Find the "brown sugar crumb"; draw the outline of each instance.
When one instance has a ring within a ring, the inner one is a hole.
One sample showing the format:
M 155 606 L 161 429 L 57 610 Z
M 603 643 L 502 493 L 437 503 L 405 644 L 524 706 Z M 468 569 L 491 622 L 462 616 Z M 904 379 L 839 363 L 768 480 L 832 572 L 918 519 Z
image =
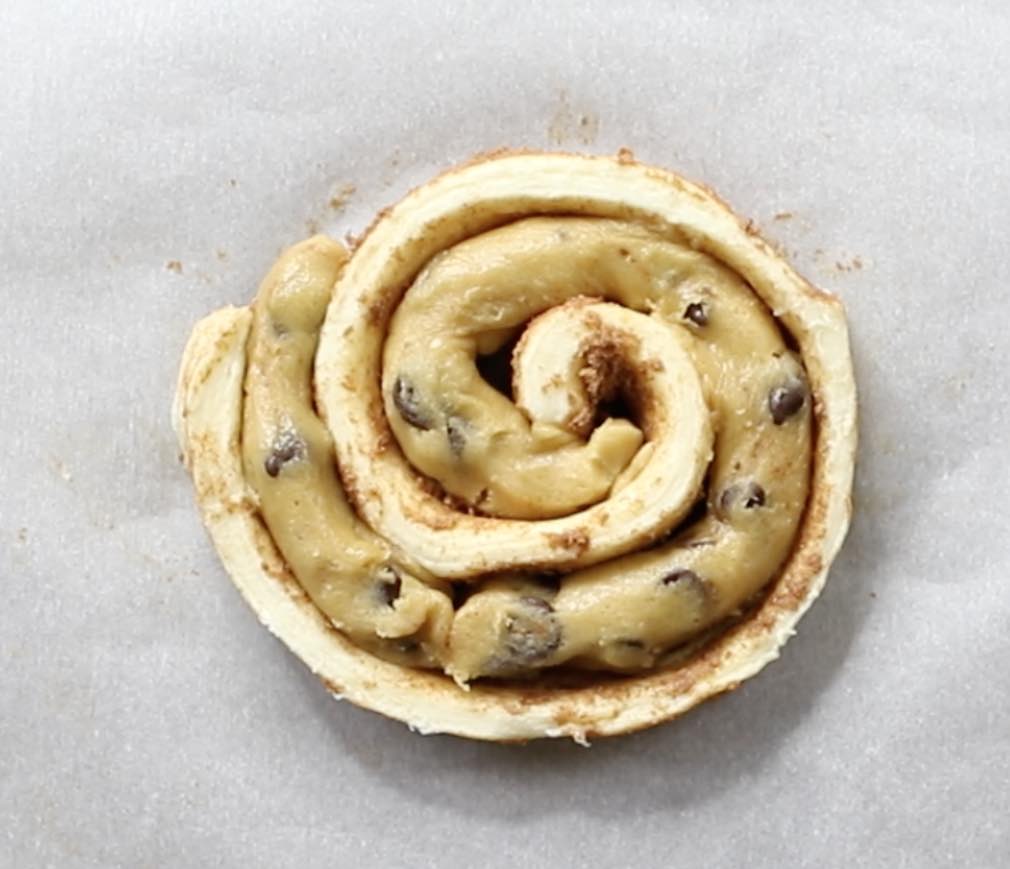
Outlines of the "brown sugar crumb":
M 430 510 L 415 511 L 408 507 L 405 512 L 408 517 L 414 521 L 422 523 L 435 530 L 445 530 L 453 528 L 459 524 L 460 518 L 457 514 L 451 512 Z
M 601 401 L 610 399 L 620 388 L 622 375 L 624 374 L 624 361 L 620 345 L 615 341 L 605 339 L 587 348 L 584 357 L 584 363 L 578 373 L 579 380 L 591 404 L 595 405 Z
M 346 206 L 356 191 L 356 186 L 352 184 L 346 184 L 339 189 L 335 195 L 331 197 L 328 204 L 330 208 L 336 211 L 342 211 Z
M 443 491 L 441 495 L 441 500 L 444 505 L 456 512 L 470 516 L 480 516 L 484 515 L 477 506 L 469 503 L 465 499 L 448 492 Z M 454 527 L 457 523 L 454 518 L 450 527 Z
M 318 677 L 328 691 L 332 694 L 339 697 L 346 691 L 342 685 L 324 676 L 320 675 Z
M 590 541 L 589 535 L 585 529 L 576 529 L 574 530 L 558 533 L 547 533 L 544 535 L 547 542 L 551 548 L 572 550 L 577 556 L 582 554 L 589 547 Z
M 629 164 L 635 161 L 634 152 L 629 148 L 625 147 L 621 147 L 617 153 L 618 162 L 624 164 Z
M 387 320 L 389 305 L 388 301 L 384 298 L 380 298 L 371 303 L 368 307 L 365 318 L 369 326 L 378 328 L 384 326 Z
M 376 440 L 373 454 L 377 456 L 386 452 L 392 445 L 392 438 L 391 433 L 387 430 L 380 433 Z
M 619 392 L 624 375 L 624 362 L 620 345 L 612 339 L 602 338 L 599 342 L 591 345 L 583 351 L 583 365 L 578 372 L 578 377 L 587 399 L 586 404 L 569 422 L 569 428 L 581 437 L 587 437 L 592 429 L 595 413 L 600 403 L 611 399 Z
M 835 269 L 841 272 L 849 272 L 861 270 L 863 266 L 861 258 L 857 256 L 850 258 L 850 261 L 839 260 L 835 262 Z
M 171 260 L 166 263 L 165 268 L 177 274 L 182 274 L 183 270 L 183 266 L 181 262 L 177 260 Z
M 561 145 L 568 139 L 573 120 L 566 90 L 561 89 L 558 94 L 558 104 L 551 118 L 547 132 L 548 140 L 555 145 Z
M 856 255 L 849 256 L 843 255 L 834 260 L 835 255 L 820 248 L 814 250 L 814 259 L 822 269 L 831 270 L 835 272 L 848 273 L 862 270 L 864 266 L 864 262 L 860 256 Z
M 596 140 L 599 128 L 599 119 L 594 115 L 581 115 L 578 122 L 579 130 L 579 138 L 581 143 L 587 145 L 593 144 Z

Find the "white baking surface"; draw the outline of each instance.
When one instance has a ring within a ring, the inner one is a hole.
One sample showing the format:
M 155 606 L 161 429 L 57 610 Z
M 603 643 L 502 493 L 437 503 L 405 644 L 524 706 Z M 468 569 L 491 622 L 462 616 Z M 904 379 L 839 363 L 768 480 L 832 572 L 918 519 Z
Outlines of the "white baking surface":
M 731 2 L 207 3 L 202 0 L 52 3 L 6 0 L 0 19 L 0 435 L 0 867 L 570 867 L 1004 867 L 1010 864 L 1010 405 L 1005 384 L 1010 364 L 1010 5 L 1004 2 Z M 664 728 L 583 748 L 565 742 L 508 748 L 412 734 L 403 726 L 334 701 L 257 622 L 225 578 L 199 522 L 168 424 L 178 357 L 192 322 L 218 305 L 246 302 L 279 249 L 318 228 L 338 234 L 363 228 L 376 210 L 451 162 L 502 144 L 609 152 L 621 147 L 708 184 L 790 251 L 801 271 L 845 300 L 850 316 L 864 422 L 854 527 L 825 592 L 780 660 L 739 690 Z

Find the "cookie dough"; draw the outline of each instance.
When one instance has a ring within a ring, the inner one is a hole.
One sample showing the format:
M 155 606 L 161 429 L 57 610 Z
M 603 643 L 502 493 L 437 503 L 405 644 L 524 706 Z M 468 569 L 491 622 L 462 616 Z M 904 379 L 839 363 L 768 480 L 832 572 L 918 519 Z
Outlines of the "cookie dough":
M 395 559 L 388 544 L 357 519 L 347 502 L 337 474 L 331 438 L 312 408 L 312 368 L 322 321 L 333 285 L 348 257 L 341 244 L 320 236 L 290 248 L 277 262 L 264 281 L 253 304 L 243 411 L 242 448 L 245 477 L 257 496 L 261 515 L 272 537 L 303 589 L 334 625 L 364 647 L 387 658 L 419 666 L 441 664 L 453 611 L 446 587 L 430 576 L 420 581 L 402 559 Z

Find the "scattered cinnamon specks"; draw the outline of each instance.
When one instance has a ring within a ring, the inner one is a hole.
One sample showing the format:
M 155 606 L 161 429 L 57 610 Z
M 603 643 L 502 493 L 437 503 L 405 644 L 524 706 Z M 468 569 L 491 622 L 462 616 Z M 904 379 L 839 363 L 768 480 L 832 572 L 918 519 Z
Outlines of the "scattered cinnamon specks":
M 377 457 L 380 456 L 388 450 L 392 445 L 392 437 L 389 431 L 384 430 L 376 439 L 374 447 L 373 456 Z
M 554 145 L 561 145 L 575 140 L 584 145 L 590 145 L 595 142 L 599 129 L 599 117 L 591 112 L 575 112 L 572 107 L 566 89 L 561 89 L 558 93 L 558 101 L 549 121 L 547 131 L 547 140 Z
M 558 95 L 558 103 L 549 121 L 547 132 L 547 137 L 550 143 L 556 145 L 562 145 L 567 137 L 572 118 L 571 111 L 568 101 L 567 91 L 561 89 Z
M 798 252 L 782 243 L 774 240 L 768 240 L 767 243 L 776 254 L 786 259 L 793 260 L 798 258 Z
M 621 147 L 617 153 L 618 162 L 624 164 L 633 163 L 635 159 L 633 151 L 629 148 L 625 147 Z
M 586 146 L 595 143 L 599 128 L 599 120 L 598 116 L 590 114 L 585 114 L 579 116 L 579 141 Z
M 864 260 L 859 255 L 835 254 L 830 254 L 819 248 L 814 251 L 814 259 L 823 270 L 839 273 L 848 273 L 860 271 L 864 268 Z
M 553 548 L 569 550 L 580 556 L 588 547 L 590 543 L 590 539 L 588 533 L 583 529 L 576 529 L 559 533 L 547 533 L 544 535 L 549 546 Z
M 356 190 L 356 186 L 352 184 L 346 184 L 339 189 L 330 199 L 328 204 L 331 209 L 338 212 L 343 210 L 346 206 Z
M 23 544 L 27 542 L 28 534 L 28 528 L 23 526 L 19 528 L 17 534 L 17 538 L 19 543 Z
M 178 260 L 171 260 L 166 263 L 165 268 L 177 274 L 182 274 L 183 270 L 183 264 Z
M 228 260 L 229 256 L 228 252 L 222 249 L 215 250 L 216 257 L 219 261 L 224 262 Z
M 782 211 L 775 214 L 774 213 L 773 220 L 778 221 L 787 221 L 793 219 L 794 215 L 792 211 Z
M 306 220 L 305 224 L 307 232 L 311 235 L 317 235 L 320 231 L 320 224 L 315 218 L 311 218 Z
M 391 154 L 387 159 L 385 165 L 385 169 L 382 180 L 383 186 L 388 188 L 394 184 L 400 176 L 400 168 L 402 161 L 402 155 L 399 148 L 395 148 Z

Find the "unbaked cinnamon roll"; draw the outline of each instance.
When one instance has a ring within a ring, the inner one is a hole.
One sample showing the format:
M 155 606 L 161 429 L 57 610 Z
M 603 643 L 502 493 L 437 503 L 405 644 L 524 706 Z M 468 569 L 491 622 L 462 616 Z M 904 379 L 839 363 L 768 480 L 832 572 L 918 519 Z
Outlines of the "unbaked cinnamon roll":
M 184 354 L 174 419 L 205 522 L 230 575 L 265 623 L 339 695 L 419 728 L 503 741 L 565 735 L 579 740 L 655 725 L 736 684 L 771 661 L 819 590 L 848 525 L 856 434 L 855 392 L 844 317 L 838 301 L 811 286 L 711 193 L 672 174 L 619 158 L 508 152 L 483 158 L 439 176 L 382 213 L 355 250 L 319 235 L 283 253 L 249 307 L 220 310 L 198 324 Z

